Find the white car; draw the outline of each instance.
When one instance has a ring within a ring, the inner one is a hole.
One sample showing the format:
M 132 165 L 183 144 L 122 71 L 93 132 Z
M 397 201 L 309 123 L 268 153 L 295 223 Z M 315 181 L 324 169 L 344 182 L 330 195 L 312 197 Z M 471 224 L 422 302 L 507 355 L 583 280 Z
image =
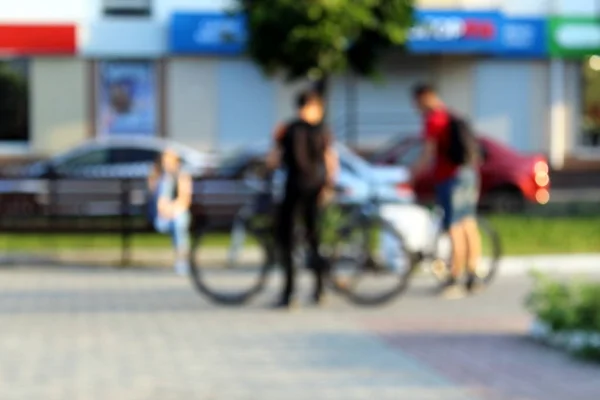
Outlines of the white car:
M 337 185 L 345 189 L 344 193 L 339 198 L 339 202 L 363 203 L 373 198 L 382 203 L 411 203 L 415 201 L 414 193 L 410 185 L 410 173 L 407 168 L 398 166 L 383 166 L 371 164 L 339 142 L 334 145 L 340 159 L 340 173 L 337 180 Z
M 382 204 L 397 203 L 405 204 L 415 202 L 414 192 L 409 184 L 410 176 L 408 169 L 400 166 L 381 166 L 371 164 L 340 142 L 335 142 L 335 149 L 339 157 L 340 167 L 337 178 L 336 185 L 340 191 L 337 201 L 346 204 L 362 204 L 373 199 Z M 280 173 L 276 176 L 274 188 L 280 197 L 283 191 L 284 173 Z

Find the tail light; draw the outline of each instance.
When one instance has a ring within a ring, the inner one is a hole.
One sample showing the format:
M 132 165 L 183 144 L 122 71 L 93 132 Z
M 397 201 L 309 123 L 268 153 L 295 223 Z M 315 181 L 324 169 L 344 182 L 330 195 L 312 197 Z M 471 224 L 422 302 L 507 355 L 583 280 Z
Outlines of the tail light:
M 550 199 L 550 194 L 548 190 L 544 188 L 542 188 L 537 190 L 535 195 L 536 201 L 540 204 L 544 205 L 548 203 Z
M 549 169 L 548 165 L 546 161 L 540 160 L 535 163 L 533 169 L 535 183 L 540 187 L 545 187 L 549 185 L 550 179 L 548 173 L 549 173 Z
M 412 185 L 408 183 L 404 182 L 406 183 L 401 183 L 396 185 L 397 192 L 403 195 L 408 195 L 413 194 L 414 191 Z
M 536 175 L 539 174 L 548 174 L 549 170 L 548 164 L 545 161 L 541 160 L 539 161 L 537 161 L 534 165 L 534 172 Z

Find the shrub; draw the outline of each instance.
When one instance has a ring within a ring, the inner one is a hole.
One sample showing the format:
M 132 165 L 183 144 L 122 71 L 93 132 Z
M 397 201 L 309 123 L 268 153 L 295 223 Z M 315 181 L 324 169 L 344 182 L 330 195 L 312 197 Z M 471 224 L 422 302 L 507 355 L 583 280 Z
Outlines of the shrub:
M 564 339 L 565 345 L 580 354 L 600 361 L 600 282 L 578 281 L 571 280 L 567 281 L 559 281 L 535 272 L 534 276 L 535 285 L 526 302 L 527 308 L 537 317 L 538 321 L 548 327 L 551 335 L 558 336 Z

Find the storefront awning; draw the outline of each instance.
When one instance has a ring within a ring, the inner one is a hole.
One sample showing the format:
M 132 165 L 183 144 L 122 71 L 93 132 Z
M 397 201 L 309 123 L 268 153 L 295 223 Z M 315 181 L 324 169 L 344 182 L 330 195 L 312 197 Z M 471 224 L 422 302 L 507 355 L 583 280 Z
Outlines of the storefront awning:
M 76 26 L 72 24 L 0 24 L 0 54 L 14 56 L 55 55 L 71 55 L 76 53 Z

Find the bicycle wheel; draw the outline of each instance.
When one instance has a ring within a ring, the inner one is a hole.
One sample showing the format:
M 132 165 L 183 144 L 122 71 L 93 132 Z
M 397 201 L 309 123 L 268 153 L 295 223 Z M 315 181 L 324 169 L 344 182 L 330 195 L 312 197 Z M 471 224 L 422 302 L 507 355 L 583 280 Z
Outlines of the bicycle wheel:
M 231 234 L 211 234 L 211 232 L 201 233 L 194 238 L 190 259 L 191 275 L 194 285 L 199 292 L 207 297 L 213 302 L 225 305 L 239 305 L 248 302 L 262 290 L 266 283 L 269 271 L 274 263 L 274 248 L 267 243 L 267 232 L 254 225 L 251 220 L 240 216 L 234 223 Z
M 407 249 L 405 240 L 388 222 L 379 216 L 365 216 L 350 218 L 338 230 L 329 254 L 330 260 L 329 282 L 333 289 L 355 304 L 363 306 L 374 306 L 383 304 L 395 298 L 404 292 L 408 286 L 409 280 L 415 266 L 415 256 Z
M 500 238 L 498 234 L 488 221 L 484 218 L 478 216 L 477 221 L 481 237 L 482 251 L 482 256 L 480 261 L 477 266 L 476 273 L 484 284 L 489 285 L 496 275 L 498 270 L 502 253 Z M 434 276 L 439 282 L 444 281 L 449 277 L 451 254 L 451 247 L 450 240 L 447 234 L 442 234 L 437 239 L 433 261 L 431 267 Z

